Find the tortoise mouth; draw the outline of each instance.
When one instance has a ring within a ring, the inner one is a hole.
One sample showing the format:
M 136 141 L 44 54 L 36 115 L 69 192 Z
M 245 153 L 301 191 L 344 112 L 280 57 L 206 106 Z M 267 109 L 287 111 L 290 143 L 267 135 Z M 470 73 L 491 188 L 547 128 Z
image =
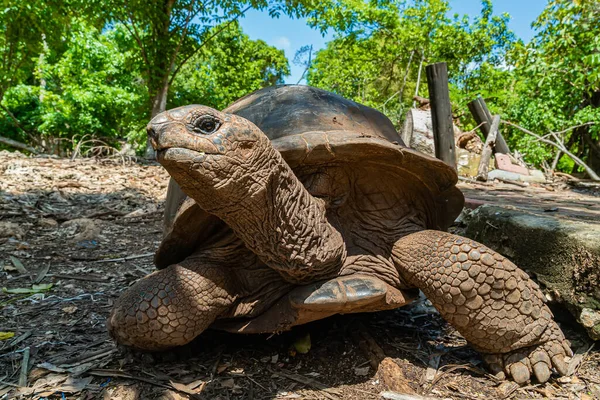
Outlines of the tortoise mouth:
M 164 148 L 157 151 L 157 160 L 160 162 L 191 162 L 196 163 L 205 161 L 208 156 L 217 156 L 222 155 L 218 153 L 214 153 L 203 151 L 198 151 L 180 147 L 170 147 L 168 148 Z

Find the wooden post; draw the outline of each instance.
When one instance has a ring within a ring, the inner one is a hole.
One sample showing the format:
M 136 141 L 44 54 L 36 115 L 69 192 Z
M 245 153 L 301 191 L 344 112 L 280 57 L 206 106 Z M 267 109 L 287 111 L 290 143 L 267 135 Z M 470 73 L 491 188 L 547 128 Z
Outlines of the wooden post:
M 455 146 L 451 105 L 449 96 L 447 66 L 445 62 L 426 65 L 426 72 L 431 110 L 434 136 L 435 154 L 437 158 L 442 160 L 451 166 L 456 169 Z
M 492 116 L 483 98 L 479 97 L 469 103 L 468 102 L 468 107 L 476 122 L 480 127 L 480 129 L 486 139 L 487 139 L 492 123 Z M 510 154 L 510 150 L 505 140 L 499 131 L 498 131 L 494 149 L 494 153 L 497 152 L 505 154 Z
M 478 173 L 476 179 L 479 181 L 487 181 L 488 176 L 489 164 L 490 158 L 498 136 L 499 132 L 500 117 L 501 116 L 497 115 L 493 117 L 491 126 L 483 148 L 481 156 L 480 163 L 478 167 Z

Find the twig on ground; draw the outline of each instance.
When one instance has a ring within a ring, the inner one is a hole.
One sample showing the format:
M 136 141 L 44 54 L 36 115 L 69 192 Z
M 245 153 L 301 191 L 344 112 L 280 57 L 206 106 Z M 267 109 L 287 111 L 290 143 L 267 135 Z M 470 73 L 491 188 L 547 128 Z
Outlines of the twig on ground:
M 596 343 L 592 343 L 587 349 L 584 353 L 576 352 L 569 366 L 569 369 L 567 375 L 572 375 L 578 372 L 579 368 L 580 369 L 591 350 L 594 348 L 595 344 Z
M 139 381 L 147 383 L 155 386 L 164 388 L 174 390 L 178 392 L 183 393 L 195 399 L 199 397 L 197 395 L 193 395 L 188 392 L 181 390 L 177 388 L 171 384 L 167 384 L 159 381 L 160 378 L 154 376 L 154 379 L 146 378 L 129 374 L 118 370 L 110 369 L 95 369 L 93 370 L 87 371 L 87 374 L 94 376 L 98 376 L 105 377 L 130 379 Z
M 53 277 L 61 279 L 69 279 L 85 281 L 96 282 L 102 283 L 109 282 L 109 280 L 110 279 L 91 276 L 70 275 L 58 274 L 48 274 L 47 276 Z
M 458 179 L 465 182 L 479 185 L 486 186 L 493 186 L 493 183 L 487 182 L 483 182 L 475 180 L 476 179 L 460 176 L 459 175 Z
M 30 348 L 26 347 L 24 350 L 21 365 L 21 369 L 19 377 L 19 386 L 24 387 L 28 386 L 27 385 L 28 371 L 30 355 Z
M 335 399 L 332 394 L 338 395 L 338 391 L 332 388 L 327 387 L 327 385 L 308 377 L 283 370 L 278 370 L 276 371 L 268 367 L 268 370 L 272 373 L 293 381 L 310 386 L 311 386 L 324 392 L 324 396 L 330 399 Z
M 144 253 L 144 254 L 128 256 L 126 257 L 111 259 L 103 260 L 99 260 L 95 261 L 98 263 L 117 262 L 122 262 L 134 259 L 136 259 L 154 256 L 154 253 Z
M 528 184 L 501 178 L 497 177 L 493 179 L 495 179 L 501 182 L 514 185 L 525 188 L 529 186 Z
M 32 335 L 32 331 L 28 331 L 24 333 L 11 341 L 7 348 L 10 348 L 15 347 L 15 346 L 31 336 Z
M 101 349 L 88 354 L 83 355 L 67 361 L 63 364 L 57 365 L 61 368 L 71 368 L 85 363 L 91 361 L 110 355 L 118 351 L 114 348 L 109 349 Z
M 38 284 L 46 277 L 48 272 L 50 268 L 50 263 L 47 263 L 46 266 L 41 269 L 34 280 L 34 284 Z

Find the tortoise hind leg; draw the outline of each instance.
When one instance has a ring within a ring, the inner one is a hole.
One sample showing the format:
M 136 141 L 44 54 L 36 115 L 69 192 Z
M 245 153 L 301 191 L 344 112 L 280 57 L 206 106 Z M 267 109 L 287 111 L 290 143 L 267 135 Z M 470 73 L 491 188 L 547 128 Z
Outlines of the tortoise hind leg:
M 568 366 L 564 357 L 572 355 L 568 344 L 545 302 L 545 297 L 529 276 L 504 257 L 490 249 L 474 241 L 440 231 L 422 231 L 405 236 L 397 241 L 393 249 L 393 259 L 399 271 L 408 282 L 421 289 L 443 316 L 479 351 L 484 354 L 484 359 L 494 373 L 511 376 L 518 384 L 528 381 L 533 373 L 540 382 L 548 381 L 553 367 L 562 375 L 567 374 Z
M 229 270 L 219 266 L 209 266 L 196 262 L 183 262 L 153 273 L 141 279 L 123 293 L 116 302 L 108 320 L 108 329 L 110 334 L 118 343 L 146 350 L 160 350 L 188 343 L 203 331 L 219 316 L 226 312 L 235 302 L 234 280 Z
M 401 291 L 373 276 L 353 274 L 348 276 L 340 276 L 327 281 L 297 287 L 262 314 L 252 319 L 243 321 L 235 320 L 219 320 L 212 327 L 238 333 L 256 333 L 279 332 L 288 330 L 292 327 L 328 317 L 337 314 L 380 311 L 400 307 L 410 302 L 418 296 L 418 291 Z

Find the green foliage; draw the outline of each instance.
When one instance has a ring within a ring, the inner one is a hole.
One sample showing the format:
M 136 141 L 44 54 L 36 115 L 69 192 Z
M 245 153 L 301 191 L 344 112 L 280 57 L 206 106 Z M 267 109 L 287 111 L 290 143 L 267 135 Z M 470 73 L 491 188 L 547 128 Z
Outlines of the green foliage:
M 519 44 L 510 55 L 516 68 L 514 70 L 514 81 L 517 95 L 512 103 L 505 107 L 505 111 L 512 120 L 533 131 L 543 134 L 552 131 L 560 131 L 566 128 L 587 122 L 597 122 L 592 126 L 579 128 L 565 133 L 562 138 L 569 146 L 572 151 L 589 161 L 596 158 L 600 159 L 600 154 L 595 157 L 586 140 L 598 142 L 600 129 L 600 8 L 597 2 L 587 1 L 552 0 L 532 26 L 539 32 L 528 45 Z M 551 157 L 556 150 L 532 141 L 530 138 L 513 131 L 509 141 L 516 147 L 522 149 L 534 161 L 538 163 Z M 558 166 L 565 168 L 573 165 L 563 157 Z M 595 166 L 600 169 L 600 162 Z
M 25 1 L 15 0 L 3 0 L 0 12 L 0 101 L 7 89 L 29 78 L 33 72 L 35 64 L 33 58 L 37 57 L 43 49 L 45 44 L 56 44 L 60 42 L 61 36 L 67 26 L 69 9 L 74 5 L 74 1 L 32 0 Z
M 417 85 L 419 70 L 422 65 L 442 61 L 447 62 L 452 88 L 452 100 L 458 104 L 464 103 L 474 88 L 482 87 L 481 83 L 498 74 L 498 68 L 504 61 L 503 55 L 514 41 L 514 36 L 507 28 L 508 15 L 493 16 L 490 1 L 484 0 L 481 15 L 473 21 L 456 15 L 452 19 L 447 17 L 449 10 L 448 2 L 441 0 L 416 0 L 414 1 L 371 2 L 353 1 L 347 4 L 350 9 L 337 13 L 327 13 L 327 21 L 337 29 L 337 37 L 318 53 L 308 75 L 309 84 L 332 90 L 342 95 L 384 110 L 398 125 L 410 104 Z M 424 70 L 422 70 L 418 94 L 428 97 Z
M 140 121 L 147 114 L 141 106 L 145 100 L 146 93 L 140 84 L 135 70 L 131 70 L 128 61 L 131 57 L 128 43 L 123 40 L 123 32 L 119 29 L 110 30 L 102 34 L 95 28 L 82 21 L 74 21 L 65 44 L 66 50 L 60 54 L 45 54 L 37 60 L 36 76 L 39 84 L 34 85 L 20 84 L 9 90 L 6 94 L 4 103 L 20 122 L 25 131 L 41 137 L 66 138 L 77 141 L 86 135 L 116 139 L 126 137 L 140 129 Z M 13 136 L 19 133 L 10 120 L 4 119 L 0 122 L 5 124 L 3 132 L 11 132 Z
M 283 51 L 270 46 L 260 40 L 253 41 L 243 33 L 238 23 L 232 23 L 189 61 L 181 70 L 174 82 L 173 89 L 170 95 L 170 107 L 191 104 L 204 104 L 218 109 L 222 109 L 235 100 L 251 92 L 266 86 L 283 83 L 283 77 L 289 74 L 288 62 Z
M 0 118 L 0 130 L 6 136 L 22 141 L 29 141 L 24 131 L 37 138 L 65 138 L 63 147 L 72 148 L 85 136 L 101 138 L 110 144 L 126 139 L 136 142 L 141 149 L 145 141 L 145 127 L 149 118 L 149 94 L 143 80 L 143 73 L 134 61 L 138 55 L 133 39 L 122 24 L 101 31 L 82 20 L 72 22 L 70 34 L 65 39 L 61 53 L 48 50 L 36 59 L 34 73 L 27 83 L 17 85 L 8 90 L 2 104 L 17 118 L 22 129 L 18 129 L 10 118 Z M 287 61 L 282 51 L 269 46 L 264 41 L 251 41 L 235 23 L 227 27 L 185 65 L 171 87 L 170 107 L 192 103 L 200 103 L 219 108 L 252 91 L 268 85 L 282 82 L 283 76 L 289 73 Z

